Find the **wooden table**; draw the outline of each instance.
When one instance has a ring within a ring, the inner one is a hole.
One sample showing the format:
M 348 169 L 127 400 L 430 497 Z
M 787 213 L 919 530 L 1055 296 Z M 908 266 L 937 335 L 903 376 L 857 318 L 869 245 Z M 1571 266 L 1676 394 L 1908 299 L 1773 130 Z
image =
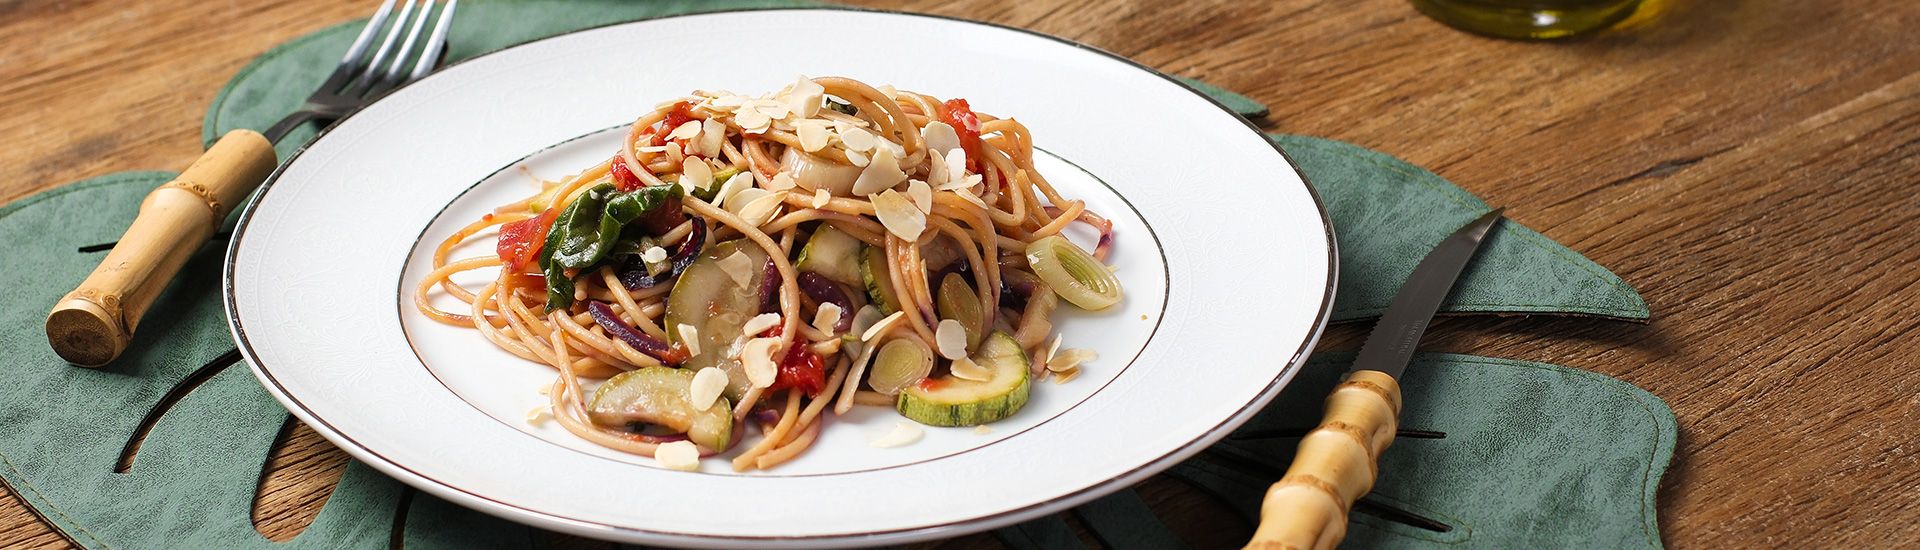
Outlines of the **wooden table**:
M 1606 373 L 1645 388 L 1669 402 L 1680 420 L 1679 451 L 1659 495 L 1663 538 L 1674 546 L 1877 546 L 1920 541 L 1920 363 L 1920 135 L 1920 5 L 1908 0 L 1675 0 L 1641 24 L 1596 39 L 1555 45 L 1506 42 L 1460 34 L 1419 16 L 1403 0 L 1130 2 L 920 0 L 858 3 L 995 21 L 1088 42 L 1169 72 L 1207 80 L 1272 105 L 1269 129 L 1341 139 L 1383 150 L 1430 168 L 1621 275 L 1645 295 L 1655 316 L 1650 326 L 1559 318 L 1447 319 L 1432 332 L 1426 349 L 1545 361 Z M 127 169 L 181 169 L 199 153 L 201 115 L 221 84 L 252 57 L 282 41 L 367 12 L 373 2 L 245 2 L 51 0 L 0 4 L 0 202 L 83 178 Z M 317 512 L 346 458 L 303 426 L 277 450 L 256 516 L 264 534 L 289 539 Z M 1176 483 L 1156 479 L 1143 488 L 1149 501 L 1196 547 L 1236 546 L 1251 530 L 1216 504 Z M 10 496 L 0 500 L 0 546 L 54 547 L 67 545 Z M 1357 327 L 1333 330 L 1324 350 L 1355 347 Z M 942 545 L 993 546 L 995 539 L 981 535 Z

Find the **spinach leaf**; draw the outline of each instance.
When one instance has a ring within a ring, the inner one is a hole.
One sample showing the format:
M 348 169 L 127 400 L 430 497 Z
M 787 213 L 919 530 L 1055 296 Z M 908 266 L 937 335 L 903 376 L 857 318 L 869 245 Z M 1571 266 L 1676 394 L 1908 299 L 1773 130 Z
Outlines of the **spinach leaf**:
M 662 207 L 677 207 L 682 191 L 678 185 L 651 186 L 624 193 L 618 192 L 612 184 L 601 184 L 591 189 L 566 207 L 558 217 L 549 232 L 540 256 L 540 262 L 547 280 L 547 311 L 570 307 L 573 301 L 573 282 L 564 274 L 567 269 L 585 271 L 603 261 L 618 247 L 623 228 L 628 224 Z
M 552 262 L 564 268 L 583 269 L 593 264 L 604 254 L 606 248 L 600 237 L 607 225 L 605 210 L 615 194 L 615 187 L 610 184 L 601 184 L 591 189 L 566 207 L 557 218 L 548 236 L 547 249 L 552 250 Z M 617 232 L 618 226 L 612 228 Z

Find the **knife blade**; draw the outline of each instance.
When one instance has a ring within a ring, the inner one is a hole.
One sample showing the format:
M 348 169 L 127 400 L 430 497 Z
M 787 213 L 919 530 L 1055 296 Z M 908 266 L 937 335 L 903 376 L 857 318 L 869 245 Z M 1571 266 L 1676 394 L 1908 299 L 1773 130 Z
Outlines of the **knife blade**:
M 1349 512 L 1357 500 L 1371 490 L 1378 473 L 1378 458 L 1394 438 L 1402 402 L 1398 383 L 1429 323 L 1493 227 L 1502 219 L 1504 209 L 1495 209 L 1444 237 L 1415 267 L 1365 341 L 1347 374 L 1327 399 L 1321 424 L 1302 438 L 1298 452 L 1283 478 L 1270 487 L 1262 505 L 1260 523 L 1247 549 L 1332 549 L 1344 538 Z

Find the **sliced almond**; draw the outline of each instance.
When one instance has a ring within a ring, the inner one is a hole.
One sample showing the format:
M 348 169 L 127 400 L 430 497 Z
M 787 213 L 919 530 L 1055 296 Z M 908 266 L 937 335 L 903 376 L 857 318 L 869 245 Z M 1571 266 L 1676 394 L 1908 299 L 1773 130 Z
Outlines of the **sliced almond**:
M 982 424 L 982 425 L 975 426 L 972 432 L 977 435 L 984 435 L 991 434 L 993 431 L 989 425 Z
M 929 169 L 926 176 L 928 184 L 937 190 L 947 190 L 947 184 L 951 181 L 951 175 L 946 165 L 944 157 L 938 154 L 928 154 Z
M 667 137 L 670 140 L 689 140 L 699 135 L 703 128 L 703 123 L 699 120 L 690 120 L 671 130 Z
M 743 324 L 742 329 L 744 334 L 750 337 L 756 336 L 781 323 L 780 315 L 776 313 L 764 313 L 751 318 Z
M 950 373 L 957 378 L 978 382 L 984 382 L 991 379 L 992 375 L 990 370 L 965 357 L 952 360 L 950 367 Z
M 901 239 L 909 242 L 916 241 L 926 228 L 926 214 L 918 208 L 902 194 L 890 188 L 883 192 L 872 196 L 871 200 L 876 211 L 876 215 L 888 232 Z
M 640 254 L 641 259 L 647 263 L 658 263 L 664 261 L 668 258 L 669 254 L 664 248 L 657 246 L 650 247 Z
M 948 175 L 949 185 L 965 180 L 966 158 L 964 149 L 956 148 L 944 153 L 944 160 L 948 170 Z
M 789 109 L 803 118 L 812 117 L 820 111 L 823 102 L 825 91 L 821 85 L 802 76 L 792 87 L 788 100 Z
M 716 367 L 705 367 L 697 372 L 691 382 L 689 389 L 689 402 L 696 411 L 704 411 L 711 407 L 729 384 L 729 378 L 725 371 Z
M 845 310 L 833 302 L 826 302 L 819 305 L 812 323 L 813 327 L 823 333 L 831 335 L 835 333 L 834 327 L 838 324 L 840 318 Z
M 893 187 L 906 179 L 906 175 L 901 169 L 896 158 L 889 151 L 878 151 L 855 180 L 850 191 L 857 196 L 868 196 Z
M 908 186 L 906 192 L 907 196 L 911 199 L 915 206 L 923 212 L 931 213 L 932 201 L 932 188 L 924 181 L 914 179 L 908 181 Z
M 851 165 L 859 167 L 865 167 L 869 165 L 870 161 L 870 157 L 865 153 L 854 151 L 846 151 L 845 155 Z
M 982 199 L 971 191 L 967 189 L 955 189 L 948 191 L 975 205 L 984 209 L 988 208 Z
M 839 137 L 841 141 L 850 151 L 867 152 L 873 150 L 878 139 L 873 133 L 861 128 L 848 127 L 840 132 Z
M 754 338 L 747 341 L 740 351 L 739 358 L 749 382 L 753 387 L 760 388 L 771 386 L 777 377 L 777 366 L 773 358 L 775 347 L 779 345 L 780 338 Z
M 824 188 L 815 189 L 814 195 L 810 204 L 814 208 L 823 208 L 829 204 L 832 198 L 831 192 Z
M 720 268 L 742 288 L 748 288 L 756 271 L 762 268 L 755 265 L 751 258 L 736 250 L 730 255 L 717 262 Z
M 1056 371 L 1053 380 L 1054 384 L 1064 384 L 1080 375 L 1082 369 L 1074 368 L 1063 371 Z
M 744 171 L 734 174 L 723 183 L 715 195 L 712 204 L 717 207 L 742 190 L 750 188 L 754 183 L 754 179 L 751 173 Z
M 701 352 L 698 329 L 691 325 L 682 323 L 677 325 L 676 330 L 681 338 L 681 342 L 687 349 L 689 356 L 698 356 Z
M 906 420 L 897 421 L 890 431 L 879 437 L 870 440 L 868 445 L 878 448 L 896 448 L 912 444 L 920 440 L 924 435 L 924 430 L 917 425 Z
M 890 99 L 897 99 L 898 93 L 895 87 L 889 84 L 883 84 L 875 88 L 885 96 Z
M 960 361 L 966 361 L 967 351 L 967 334 L 963 324 L 954 319 L 943 319 L 938 324 L 935 333 L 936 346 L 941 356 L 954 361 L 956 370 Z
M 771 192 L 764 189 L 753 187 L 747 187 L 734 192 L 728 199 L 727 205 L 724 209 L 738 216 L 742 215 L 748 204 L 765 196 Z
M 1080 348 L 1069 348 L 1054 354 L 1048 360 L 1046 364 L 1047 369 L 1059 373 L 1071 370 L 1077 370 L 1079 366 L 1086 362 L 1097 358 L 1097 354 L 1092 350 Z
M 735 115 L 734 119 L 735 123 L 743 128 L 743 133 L 756 134 L 763 134 L 771 124 L 773 119 L 760 111 L 748 109 L 743 106 Z
M 711 166 L 704 161 L 697 158 L 687 157 L 682 162 L 682 168 L 680 186 L 688 191 L 705 190 L 713 184 L 713 172 Z
M 761 190 L 765 194 L 745 203 L 741 208 L 739 216 L 750 225 L 757 227 L 767 223 L 780 214 L 785 197 L 785 193 L 775 193 Z
M 794 126 L 802 149 L 807 152 L 816 152 L 828 146 L 833 135 L 826 122 L 817 120 L 803 120 L 795 123 Z
M 775 174 L 769 181 L 765 188 L 770 191 L 781 192 L 792 189 L 798 185 L 790 172 L 782 171 Z
M 860 340 L 864 342 L 873 340 L 893 324 L 897 322 L 904 317 L 904 311 L 897 311 L 875 322 L 862 332 Z M 858 317 L 856 317 L 856 324 L 858 321 Z
M 700 451 L 692 442 L 683 440 L 664 443 L 655 448 L 654 457 L 657 464 L 663 468 L 679 471 L 698 471 L 700 464 L 699 455 Z
M 704 121 L 700 136 L 698 150 L 701 155 L 711 158 L 719 156 L 722 151 L 722 145 L 726 137 L 726 127 L 724 123 L 713 119 L 708 119 Z
M 1060 348 L 1061 344 L 1063 340 L 1064 334 L 1057 334 L 1039 360 L 1043 365 L 1051 361 Z
M 525 416 L 526 423 L 533 426 L 541 426 L 548 420 L 552 418 L 550 405 L 541 405 L 528 410 Z
M 959 148 L 961 144 L 957 132 L 952 126 L 942 122 L 935 121 L 929 123 L 921 128 L 921 135 L 926 147 L 940 155 L 946 155 L 949 151 Z
M 659 145 L 655 146 L 643 146 L 634 148 L 636 153 L 662 153 L 666 151 L 667 147 L 666 145 Z

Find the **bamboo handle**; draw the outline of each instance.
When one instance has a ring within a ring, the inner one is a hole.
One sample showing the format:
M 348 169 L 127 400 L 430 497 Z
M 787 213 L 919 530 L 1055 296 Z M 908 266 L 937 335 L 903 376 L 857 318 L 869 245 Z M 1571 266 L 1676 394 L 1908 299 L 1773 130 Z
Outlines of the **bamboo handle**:
M 143 314 L 184 263 L 219 227 L 233 207 L 267 176 L 277 163 L 271 143 L 259 133 L 242 129 L 227 133 L 175 179 L 151 191 L 141 204 L 137 217 L 108 255 L 78 287 L 58 301 L 45 322 L 49 343 L 62 358 L 79 366 L 98 367 L 110 362 L 126 348 Z
M 1263 501 L 1260 523 L 1247 548 L 1265 550 L 1325 550 L 1335 548 L 1344 537 L 1352 504 L 1371 489 L 1377 476 L 1378 456 L 1393 442 L 1401 400 L 1397 382 L 1389 375 L 1380 371 L 1364 370 L 1350 373 L 1326 400 L 1324 420 L 1302 439 L 1293 462 L 1281 480 L 1270 487 Z

